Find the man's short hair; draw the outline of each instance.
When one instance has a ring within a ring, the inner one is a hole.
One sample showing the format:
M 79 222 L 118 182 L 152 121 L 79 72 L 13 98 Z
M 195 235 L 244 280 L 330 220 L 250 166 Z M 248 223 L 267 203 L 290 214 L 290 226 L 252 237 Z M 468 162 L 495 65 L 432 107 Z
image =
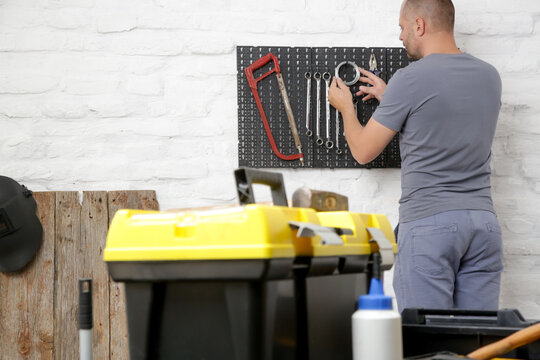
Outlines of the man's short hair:
M 413 11 L 414 14 L 422 16 L 426 18 L 426 20 L 430 20 L 434 31 L 446 31 L 453 32 L 455 17 L 455 9 L 451 0 L 406 0 L 404 7 L 404 11 L 407 12 Z

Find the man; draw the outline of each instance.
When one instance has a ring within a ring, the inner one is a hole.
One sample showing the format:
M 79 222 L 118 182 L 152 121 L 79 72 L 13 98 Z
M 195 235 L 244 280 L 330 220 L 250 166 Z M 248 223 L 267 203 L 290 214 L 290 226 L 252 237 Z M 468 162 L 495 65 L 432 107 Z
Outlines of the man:
M 405 0 L 401 7 L 399 24 L 401 28 L 400 38 L 410 58 L 417 61 L 396 72 L 387 87 L 383 80 L 361 68 L 361 81 L 372 86 L 361 86 L 357 95 L 363 96 L 363 101 L 376 98 L 380 104 L 364 128 L 356 119 L 350 91 L 341 79 L 334 79 L 329 92 L 330 103 L 342 113 L 346 138 L 351 152 L 357 161 L 364 164 L 374 159 L 386 146 L 396 133 L 400 132 L 400 146 L 402 161 L 402 195 L 400 199 L 398 245 L 399 251 L 394 268 L 394 285 L 399 311 L 407 307 L 484 309 L 497 309 L 500 285 L 502 241 L 500 228 L 492 205 L 490 185 L 490 168 L 491 148 L 500 107 L 501 81 L 497 71 L 490 65 L 459 50 L 454 40 L 454 7 L 451 0 Z

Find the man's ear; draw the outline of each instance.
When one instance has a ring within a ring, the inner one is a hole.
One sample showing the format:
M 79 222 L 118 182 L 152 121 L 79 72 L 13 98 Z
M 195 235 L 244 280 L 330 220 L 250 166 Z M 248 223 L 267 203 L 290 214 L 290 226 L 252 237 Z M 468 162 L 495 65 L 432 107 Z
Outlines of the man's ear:
M 424 19 L 420 17 L 417 17 L 414 24 L 415 29 L 414 27 L 415 32 L 418 37 L 422 37 L 425 33 L 426 29 L 426 24 Z

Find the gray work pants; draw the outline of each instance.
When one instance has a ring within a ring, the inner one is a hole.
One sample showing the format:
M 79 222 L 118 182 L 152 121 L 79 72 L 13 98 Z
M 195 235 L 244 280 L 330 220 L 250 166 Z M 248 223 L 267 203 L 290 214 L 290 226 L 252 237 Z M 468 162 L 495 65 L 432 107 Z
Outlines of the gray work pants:
M 452 308 L 493 310 L 498 308 L 498 303 L 502 266 L 502 240 L 500 226 L 494 213 L 481 210 L 455 210 L 441 213 L 414 221 L 399 224 L 398 243 L 398 253 L 394 267 L 394 276 L 393 283 L 399 311 L 410 307 L 438 309 L 447 309 Z

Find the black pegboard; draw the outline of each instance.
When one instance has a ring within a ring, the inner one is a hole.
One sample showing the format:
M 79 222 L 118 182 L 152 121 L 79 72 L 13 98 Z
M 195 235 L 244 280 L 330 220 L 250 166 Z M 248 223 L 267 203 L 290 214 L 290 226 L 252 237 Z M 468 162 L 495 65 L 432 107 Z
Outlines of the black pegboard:
M 355 62 L 358 66 L 369 69 L 369 60 L 371 53 L 375 54 L 381 77 L 387 82 L 397 70 L 408 65 L 409 61 L 403 48 L 392 48 L 318 47 L 314 48 L 302 47 L 263 47 L 237 46 L 238 114 L 239 166 L 262 168 L 302 167 L 298 160 L 290 161 L 281 160 L 273 153 L 251 90 L 247 81 L 244 69 L 268 53 L 273 53 L 278 59 L 302 144 L 304 156 L 304 167 L 311 168 L 400 168 L 400 162 L 398 134 L 377 158 L 365 165 L 358 164 L 350 154 L 343 132 L 343 123 L 340 116 L 340 130 L 337 135 L 342 153 L 338 154 L 336 146 L 330 149 L 316 144 L 316 101 L 317 83 L 313 77 L 315 72 L 328 72 L 333 76 L 337 65 L 345 60 Z M 273 74 L 258 83 L 258 92 L 278 149 L 284 154 L 297 154 L 275 75 Z M 364 103 L 358 98 L 357 107 L 358 120 L 364 125 L 370 119 L 378 104 L 376 100 L 371 100 Z M 310 123 L 313 134 L 312 138 L 306 135 L 306 99 L 307 83 L 305 72 L 311 72 L 311 112 Z M 321 79 L 321 108 L 320 133 L 326 142 L 326 92 L 325 81 Z M 335 110 L 332 106 L 330 113 L 330 138 L 336 144 L 336 131 Z M 345 79 L 352 79 L 354 75 L 351 67 L 345 65 L 339 75 Z M 272 68 L 274 64 L 270 63 L 253 74 L 257 78 Z M 361 84 L 358 82 L 350 87 L 355 94 Z

